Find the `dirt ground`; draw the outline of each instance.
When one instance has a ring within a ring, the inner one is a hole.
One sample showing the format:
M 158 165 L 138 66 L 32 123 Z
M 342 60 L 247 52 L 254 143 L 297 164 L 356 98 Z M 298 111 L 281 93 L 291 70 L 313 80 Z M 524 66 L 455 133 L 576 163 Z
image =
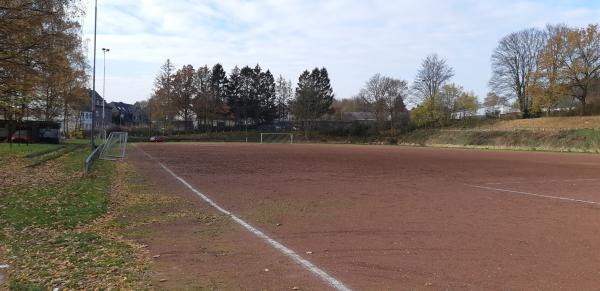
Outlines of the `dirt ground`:
M 153 199 L 154 203 L 141 203 L 122 218 L 122 222 L 127 228 L 124 232 L 125 236 L 147 246 L 149 254 L 153 261 L 151 265 L 152 286 L 160 290 L 293 290 L 294 286 L 302 290 L 324 290 L 327 286 L 280 253 L 256 238 L 210 206 L 202 201 L 179 182 L 166 173 L 156 162 L 149 160 L 133 147 L 130 147 L 128 161 L 133 161 L 134 169 L 143 176 L 132 182 L 136 185 L 134 189 L 144 200 Z
M 437 290 L 452 289 L 569 290 L 594 289 L 600 286 L 600 231 L 600 156 L 592 155 L 396 147 L 387 146 L 325 145 L 181 144 L 139 144 L 129 150 L 129 159 L 146 177 L 172 192 L 188 197 L 190 202 L 207 211 L 216 212 L 140 151 L 145 151 L 220 205 L 318 266 L 350 288 L 357 290 Z M 305 290 L 321 290 L 327 287 L 322 281 L 259 239 L 233 223 L 228 231 L 213 241 L 203 240 L 211 247 L 226 246 L 228 256 L 207 256 L 199 250 L 193 230 L 202 226 L 189 222 L 182 225 L 169 225 L 156 230 L 156 239 L 147 242 L 153 252 L 169 253 L 156 266 L 164 278 L 192 286 L 195 277 L 220 278 L 226 288 L 288 290 L 295 286 Z

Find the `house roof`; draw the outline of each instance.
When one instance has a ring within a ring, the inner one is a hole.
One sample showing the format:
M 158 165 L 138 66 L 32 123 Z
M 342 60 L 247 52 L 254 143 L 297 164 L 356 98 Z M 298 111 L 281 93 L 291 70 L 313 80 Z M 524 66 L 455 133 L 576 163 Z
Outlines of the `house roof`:
M 105 109 L 106 109 L 110 110 L 111 108 L 110 104 L 106 102 L 102 96 L 96 91 L 96 106 L 97 108 L 102 107 L 102 102 L 104 102 Z M 93 96 L 93 92 L 95 92 L 91 89 L 88 89 L 87 88 L 90 99 L 90 103 Z M 85 110 L 90 111 L 90 105 L 88 102 L 84 107 Z
M 136 106 L 132 104 L 129 104 L 121 102 L 111 102 L 110 105 L 115 109 L 122 113 L 130 113 L 130 114 L 139 110 L 140 109 Z

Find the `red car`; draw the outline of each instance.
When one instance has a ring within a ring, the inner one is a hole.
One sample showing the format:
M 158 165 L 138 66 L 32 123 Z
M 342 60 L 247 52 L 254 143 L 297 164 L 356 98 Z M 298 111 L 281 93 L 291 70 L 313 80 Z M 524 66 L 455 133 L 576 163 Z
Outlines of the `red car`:
M 151 136 L 149 140 L 151 142 L 164 142 L 164 139 L 162 137 L 158 136 Z
M 14 132 L 11 138 L 11 141 L 14 143 L 31 143 L 32 141 L 32 139 L 27 130 L 18 130 Z

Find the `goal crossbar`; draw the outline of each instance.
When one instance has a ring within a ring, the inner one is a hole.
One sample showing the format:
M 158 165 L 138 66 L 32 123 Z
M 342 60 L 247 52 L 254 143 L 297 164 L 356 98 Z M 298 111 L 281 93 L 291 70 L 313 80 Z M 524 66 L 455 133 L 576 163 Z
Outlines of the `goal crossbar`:
M 261 144 L 266 143 L 288 143 L 293 144 L 294 140 L 294 137 L 292 133 L 260 133 L 260 142 Z

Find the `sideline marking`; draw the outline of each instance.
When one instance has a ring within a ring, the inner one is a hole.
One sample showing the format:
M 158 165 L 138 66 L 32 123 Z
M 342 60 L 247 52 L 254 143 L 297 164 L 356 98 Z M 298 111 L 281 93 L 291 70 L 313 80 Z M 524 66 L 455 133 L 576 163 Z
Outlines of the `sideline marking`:
M 545 198 L 554 199 L 573 202 L 588 204 L 596 205 L 600 205 L 600 202 L 596 202 L 592 201 L 576 199 L 556 196 L 552 196 L 526 192 L 512 190 L 497 188 L 482 186 L 475 185 L 469 184 L 464 184 L 471 187 L 490 190 L 497 191 L 519 194 L 532 196 Z
M 580 182 L 595 181 L 599 181 L 600 179 L 592 178 L 580 178 L 578 179 L 569 179 L 549 180 L 528 181 L 519 181 L 499 182 L 489 182 L 484 184 L 489 185 L 498 185 L 511 184 L 532 183 L 530 182 L 537 183 L 552 183 L 557 182 L 561 183 L 568 182 Z
M 351 289 L 347 287 L 340 281 L 331 276 L 321 269 L 309 261 L 303 258 L 292 250 L 275 240 L 271 238 L 253 226 L 238 217 L 229 211 L 221 207 L 210 198 L 197 190 L 186 181 L 177 175 L 162 163 L 154 158 L 142 149 L 134 145 L 138 149 L 150 159 L 157 162 L 163 169 L 183 184 L 203 200 L 222 213 L 228 216 L 247 230 L 256 236 L 262 239 L 285 255 L 292 259 L 297 263 L 320 278 L 334 288 L 341 291 L 351 291 Z

